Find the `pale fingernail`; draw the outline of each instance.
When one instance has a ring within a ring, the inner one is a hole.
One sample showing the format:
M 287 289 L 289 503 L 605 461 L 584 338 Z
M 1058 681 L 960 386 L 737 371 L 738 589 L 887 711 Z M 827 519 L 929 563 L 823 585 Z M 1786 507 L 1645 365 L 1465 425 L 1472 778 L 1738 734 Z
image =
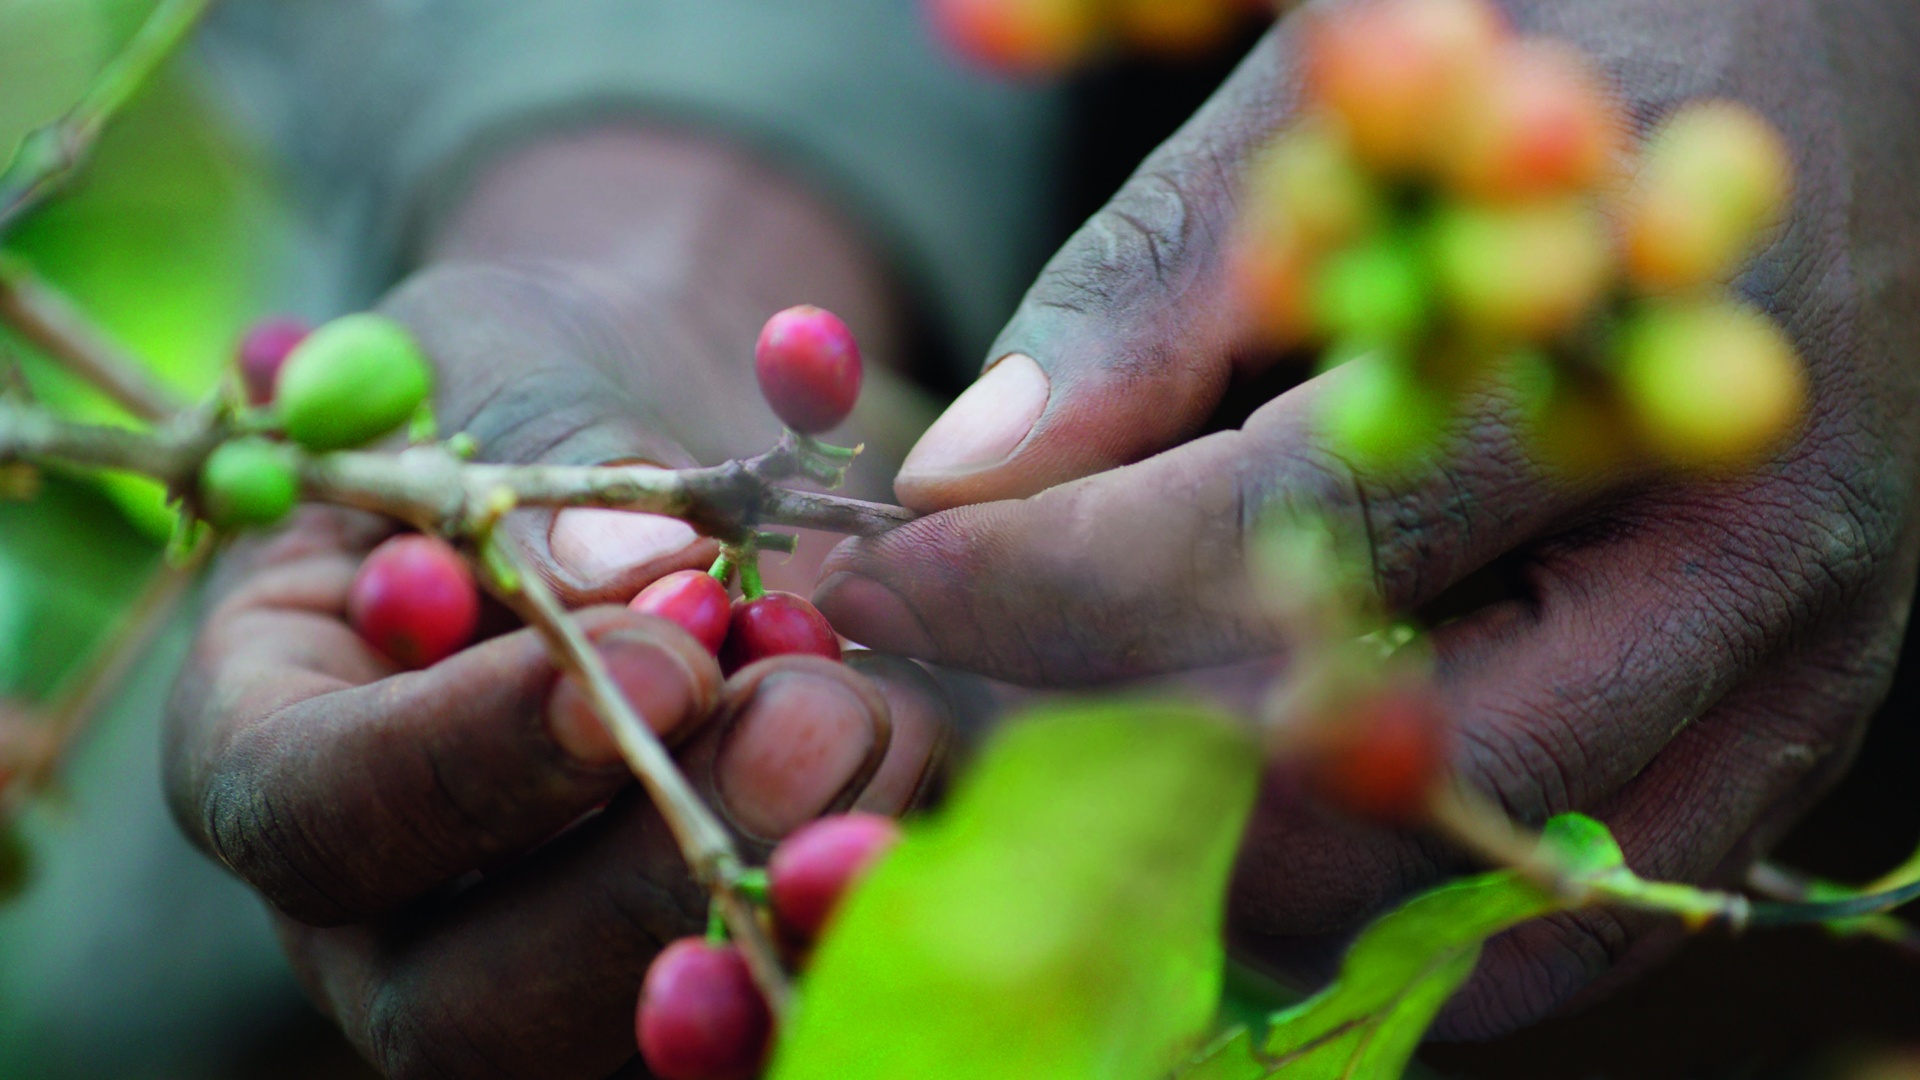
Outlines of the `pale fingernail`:
M 841 801 L 848 787 L 865 771 L 875 747 L 875 721 L 866 703 L 838 681 L 797 672 L 772 674 L 761 683 L 727 735 L 716 762 L 714 782 L 727 815 L 744 833 L 774 841 Z
M 606 581 L 631 570 L 681 552 L 698 540 L 698 534 L 683 521 L 659 515 L 590 508 L 569 508 L 556 515 L 548 540 L 555 562 L 581 582 L 592 584 Z
M 922 437 L 901 466 L 901 475 L 921 477 L 972 471 L 1004 461 L 1027 436 L 1047 405 L 1050 389 L 1048 378 L 1037 362 L 1025 354 L 1013 353 L 1001 359 L 981 378 L 965 391 Z

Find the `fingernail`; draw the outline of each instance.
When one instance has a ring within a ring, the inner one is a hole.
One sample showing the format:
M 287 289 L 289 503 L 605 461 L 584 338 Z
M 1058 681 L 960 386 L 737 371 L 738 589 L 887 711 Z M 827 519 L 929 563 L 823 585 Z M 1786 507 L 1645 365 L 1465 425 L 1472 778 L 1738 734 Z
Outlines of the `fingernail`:
M 619 633 L 609 633 L 595 643 L 621 693 L 662 739 L 669 739 L 696 709 L 696 681 L 681 658 L 656 642 Z M 589 697 L 570 676 L 556 684 L 548 704 L 548 728 L 555 743 L 578 763 L 591 767 L 609 766 L 622 760 L 618 745 L 591 705 Z
M 634 569 L 681 552 L 698 540 L 698 534 L 683 521 L 660 515 L 591 508 L 569 508 L 556 515 L 548 539 L 555 562 L 582 583 L 599 584 Z
M 901 466 L 901 475 L 919 477 L 972 471 L 1004 461 L 1026 437 L 1046 407 L 1051 387 L 1045 373 L 1030 356 L 1016 352 L 1005 356 L 967 390 L 948 409 L 922 437 Z
M 844 635 L 855 642 L 882 653 L 929 657 L 935 652 L 934 643 L 918 617 L 899 595 L 874 579 L 853 572 L 840 572 L 831 575 L 821 583 L 814 596 L 815 604 Z
M 849 786 L 868 771 L 875 744 L 875 727 L 869 704 L 838 680 L 796 672 L 767 675 L 742 710 L 719 753 L 715 766 L 715 785 L 725 812 L 740 830 L 763 840 L 776 840 L 829 809 L 844 797 Z

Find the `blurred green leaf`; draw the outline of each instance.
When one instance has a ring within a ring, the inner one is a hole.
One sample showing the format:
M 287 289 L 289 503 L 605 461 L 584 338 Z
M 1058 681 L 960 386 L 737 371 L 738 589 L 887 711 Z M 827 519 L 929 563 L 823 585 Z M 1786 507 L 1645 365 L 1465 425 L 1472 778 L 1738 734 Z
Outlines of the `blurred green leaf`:
M 56 117 L 78 99 L 111 51 L 110 31 L 100 5 L 89 0 L 0 0 L 0 163 L 10 159 L 24 134 Z
M 1487 939 L 1522 922 L 1566 909 L 1562 902 L 1512 872 L 1500 871 L 1443 885 L 1420 895 L 1368 927 L 1353 944 L 1334 983 L 1307 1001 L 1272 1016 L 1262 1050 L 1256 1054 L 1253 1035 L 1243 1028 L 1226 1033 L 1179 1074 L 1181 1080 L 1394 1080 L 1402 1075 L 1435 1016 L 1472 973 Z M 1622 853 L 1603 825 L 1582 815 L 1566 815 L 1549 822 L 1543 838 L 1576 874 L 1599 876 L 1624 869 Z
M 1251 737 L 1228 717 L 1180 705 L 1113 703 L 1057 706 L 1010 725 L 977 763 L 941 816 L 917 826 L 853 898 L 817 954 L 771 1075 L 778 1080 L 860 1080 L 939 1076 L 947 1080 L 1152 1079 L 1192 1048 L 1217 1010 L 1222 984 L 1224 890 L 1255 788 L 1261 758 Z

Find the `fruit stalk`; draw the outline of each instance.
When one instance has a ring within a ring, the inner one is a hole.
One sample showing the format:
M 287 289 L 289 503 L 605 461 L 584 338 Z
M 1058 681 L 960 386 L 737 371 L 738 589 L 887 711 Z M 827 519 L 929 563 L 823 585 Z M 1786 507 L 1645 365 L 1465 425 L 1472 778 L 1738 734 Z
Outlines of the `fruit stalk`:
M 555 595 L 512 543 L 494 535 L 486 539 L 490 557 L 481 561 L 489 568 L 508 568 L 511 578 L 495 572 L 485 575 L 491 590 L 529 625 L 540 631 L 557 663 L 586 690 L 596 712 L 607 725 L 628 764 L 670 828 L 695 879 L 712 895 L 728 928 L 776 1017 L 783 1015 L 791 992 L 777 950 L 760 922 L 757 905 L 741 890 L 740 879 L 746 867 L 725 827 L 700 798 L 663 745 L 620 690 L 601 657 Z
M 172 392 L 151 377 L 145 365 L 91 322 L 72 301 L 52 285 L 36 275 L 22 260 L 0 254 L 0 320 L 133 414 L 147 421 L 160 421 L 177 413 L 184 405 Z

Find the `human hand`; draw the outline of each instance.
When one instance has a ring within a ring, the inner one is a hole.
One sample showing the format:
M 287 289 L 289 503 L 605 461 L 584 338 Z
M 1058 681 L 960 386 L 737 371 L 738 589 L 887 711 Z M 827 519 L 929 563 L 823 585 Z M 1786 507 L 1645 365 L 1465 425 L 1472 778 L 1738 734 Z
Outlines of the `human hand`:
M 1280 626 L 1250 601 L 1240 572 L 1253 524 L 1282 509 L 1308 509 L 1367 542 L 1373 585 L 1391 610 L 1415 612 L 1488 570 L 1514 590 L 1434 633 L 1440 687 L 1458 722 L 1458 772 L 1527 821 L 1574 808 L 1603 817 L 1642 873 L 1694 881 L 1737 877 L 1840 772 L 1890 677 L 1916 577 L 1920 370 L 1907 362 L 1920 322 L 1906 295 L 1920 255 L 1920 204 L 1894 182 L 1920 159 L 1912 48 L 1920 14 L 1888 4 L 1510 3 L 1522 27 L 1570 37 L 1611 68 L 1639 124 L 1695 96 L 1737 96 L 1769 115 L 1792 142 L 1802 186 L 1790 225 L 1742 282 L 1746 292 L 1780 317 L 1810 365 L 1813 407 L 1797 440 L 1751 474 L 1685 483 L 1647 474 L 1570 480 L 1540 469 L 1521 435 L 1521 406 L 1512 387 L 1489 386 L 1469 401 L 1455 441 L 1431 467 L 1409 476 L 1372 473 L 1336 456 L 1313 432 L 1316 404 L 1345 374 L 1336 369 L 1258 406 L 1243 425 L 1203 435 L 1224 416 L 1246 415 L 1271 360 L 1252 346 L 1221 277 L 1241 171 L 1293 107 L 1292 19 L 1259 47 L 1240 72 L 1051 263 L 991 354 L 996 362 L 920 443 L 896 483 L 903 502 L 939 513 L 880 538 L 850 542 L 832 557 L 818 601 L 847 635 L 872 646 L 1031 684 L 1086 684 L 1250 660 L 1282 649 Z M 1460 866 L 1458 855 L 1421 839 L 1336 820 L 1274 788 L 1255 817 L 1236 890 L 1236 932 L 1248 950 L 1276 964 L 1317 967 L 1368 913 Z M 1662 948 L 1658 924 L 1613 912 L 1545 920 L 1499 940 L 1441 1028 L 1455 1035 L 1491 1035 L 1544 1015 L 1611 968 L 1628 969 Z
M 309 994 L 386 1074 L 607 1077 L 634 1057 L 632 1000 L 660 944 L 702 926 L 706 907 L 667 831 L 573 683 L 558 676 L 533 631 L 507 629 L 424 671 L 398 672 L 350 630 L 343 611 L 354 568 L 387 526 L 347 511 L 307 508 L 288 528 L 245 547 L 221 565 L 211 612 L 172 703 L 167 761 L 170 802 L 187 833 L 276 907 L 284 941 Z M 656 575 L 710 561 L 713 548 L 671 518 L 516 512 L 505 524 L 601 648 L 616 679 L 722 817 L 755 850 L 817 814 L 852 807 L 896 814 L 916 800 L 943 746 L 945 705 L 917 667 L 883 657 L 773 658 L 724 681 L 715 660 L 679 627 L 616 607 Z M 629 309 L 615 310 L 595 276 L 544 263 L 436 267 L 417 275 L 383 306 L 412 329 L 440 374 L 436 409 L 444 430 L 471 434 L 489 461 L 693 463 L 649 416 L 650 392 L 630 354 Z

